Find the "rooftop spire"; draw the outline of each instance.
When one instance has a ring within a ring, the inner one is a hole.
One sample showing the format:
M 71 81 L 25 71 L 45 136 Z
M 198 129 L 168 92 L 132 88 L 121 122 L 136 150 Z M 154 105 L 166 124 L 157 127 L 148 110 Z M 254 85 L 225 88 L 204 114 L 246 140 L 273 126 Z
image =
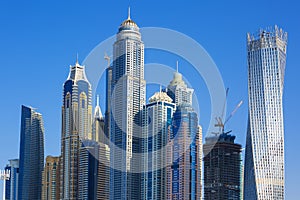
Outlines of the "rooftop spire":
M 103 117 L 99 103 L 99 95 L 97 95 L 97 103 L 95 109 L 94 118 L 100 118 L 98 119 L 102 118 L 103 118 Z
M 130 20 L 131 19 L 130 14 L 130 5 L 128 8 L 128 18 L 126 19 Z
M 176 61 L 176 71 L 178 74 L 178 61 Z
M 76 64 L 78 64 L 78 51 L 77 53 L 76 60 Z

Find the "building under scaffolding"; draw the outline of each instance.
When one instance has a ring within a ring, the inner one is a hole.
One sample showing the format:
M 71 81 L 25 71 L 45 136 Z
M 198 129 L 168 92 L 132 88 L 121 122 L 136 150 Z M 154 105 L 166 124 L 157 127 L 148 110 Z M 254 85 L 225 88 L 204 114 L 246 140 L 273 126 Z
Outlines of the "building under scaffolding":
M 228 134 L 224 133 L 218 136 L 206 138 L 206 143 L 203 147 L 204 155 L 204 194 L 205 200 L 222 200 L 226 199 L 231 200 L 240 200 L 241 192 L 241 145 L 234 142 L 235 136 Z

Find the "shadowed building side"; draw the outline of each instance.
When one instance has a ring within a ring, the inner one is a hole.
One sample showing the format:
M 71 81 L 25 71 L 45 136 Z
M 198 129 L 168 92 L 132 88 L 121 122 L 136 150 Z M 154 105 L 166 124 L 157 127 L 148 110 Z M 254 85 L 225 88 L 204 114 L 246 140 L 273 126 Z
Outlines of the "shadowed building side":
M 42 116 L 40 113 L 36 112 L 33 108 L 22 105 L 21 128 L 20 146 L 19 173 L 19 184 L 18 199 L 27 200 L 40 200 L 42 196 L 42 173 L 44 166 L 44 128 Z

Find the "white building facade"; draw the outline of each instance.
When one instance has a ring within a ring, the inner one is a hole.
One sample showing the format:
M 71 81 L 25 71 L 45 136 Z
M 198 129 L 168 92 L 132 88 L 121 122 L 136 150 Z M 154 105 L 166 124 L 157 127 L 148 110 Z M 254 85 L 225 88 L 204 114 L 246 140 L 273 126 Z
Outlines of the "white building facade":
M 248 33 L 248 43 L 247 47 L 248 53 L 248 76 L 249 116 L 247 138 L 246 144 L 245 163 L 244 192 L 244 200 L 275 200 L 284 199 L 285 192 L 285 180 L 284 175 L 285 171 L 284 154 L 284 132 L 283 109 L 282 101 L 286 60 L 287 34 L 275 26 L 275 30 L 261 30 L 258 36 L 252 36 Z

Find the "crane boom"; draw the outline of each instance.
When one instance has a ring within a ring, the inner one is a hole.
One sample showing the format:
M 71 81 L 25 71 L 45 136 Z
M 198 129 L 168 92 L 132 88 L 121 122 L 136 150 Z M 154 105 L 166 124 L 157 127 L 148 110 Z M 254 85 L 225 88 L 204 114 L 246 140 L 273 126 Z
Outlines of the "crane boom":
M 110 59 L 111 59 L 107 54 L 105 51 L 104 59 L 107 60 L 108 65 L 107 66 L 111 65 L 110 64 Z
M 236 112 L 241 106 L 243 103 L 242 99 L 239 103 L 229 116 L 224 123 L 224 126 Z

